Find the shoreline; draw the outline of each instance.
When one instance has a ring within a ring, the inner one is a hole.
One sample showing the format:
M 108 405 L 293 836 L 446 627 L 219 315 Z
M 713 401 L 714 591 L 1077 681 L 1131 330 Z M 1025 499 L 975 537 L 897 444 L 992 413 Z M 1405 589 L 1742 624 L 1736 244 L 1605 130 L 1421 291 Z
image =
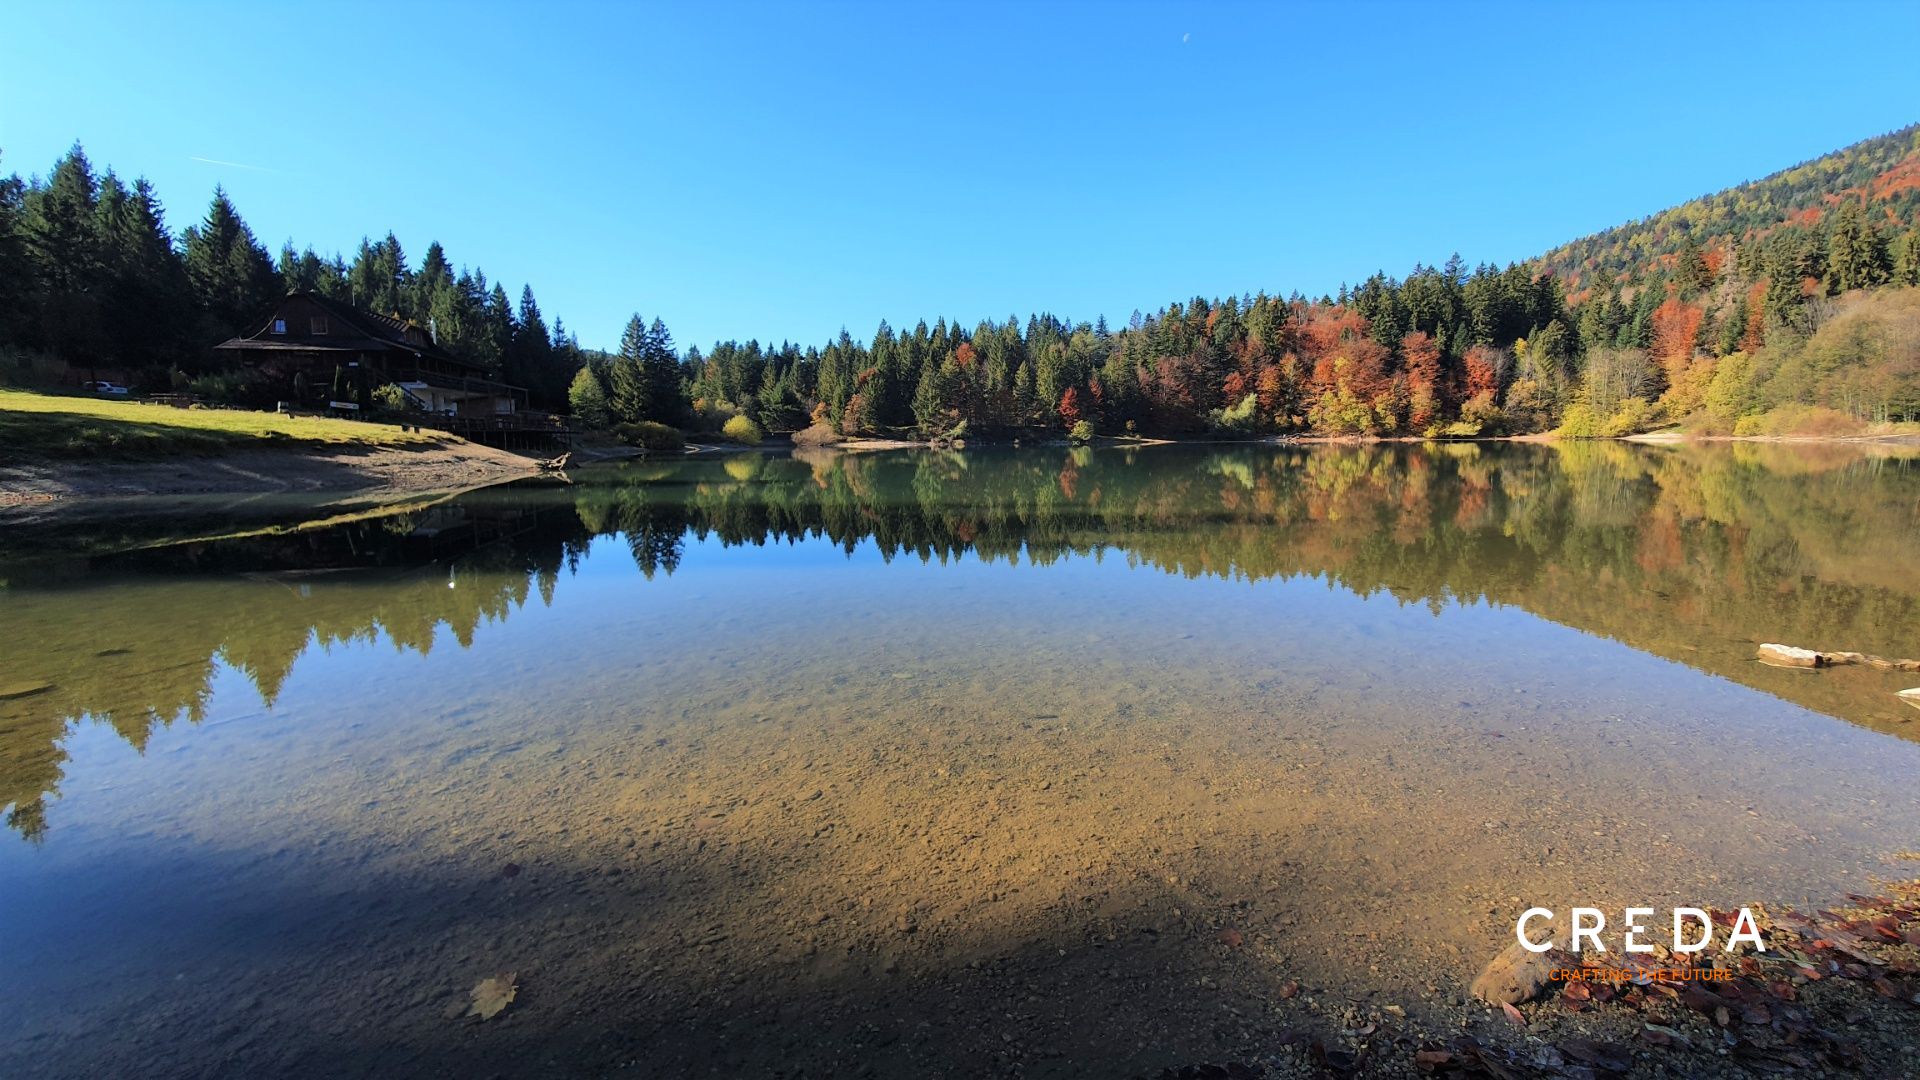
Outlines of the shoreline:
M 538 474 L 536 460 L 466 441 L 445 441 L 420 449 L 397 447 L 273 447 L 145 461 L 32 462 L 0 466 L 0 517 L 86 504 L 144 497 L 302 495 L 385 498 L 457 493 Z M 1219 445 L 1337 445 L 1609 442 L 1661 446 L 1734 443 L 1920 448 L 1920 434 L 1830 436 L 1724 436 L 1655 432 L 1608 438 L 1564 440 L 1550 433 L 1432 440 L 1415 436 L 1264 436 L 1234 439 L 1099 436 L 1089 445 L 1114 446 Z M 688 453 L 828 450 L 846 452 L 922 449 L 965 449 L 933 440 L 869 437 L 806 445 L 773 440 L 757 448 L 690 442 Z M 974 447 L 1058 447 L 1075 445 L 1065 438 L 1020 442 L 987 437 L 967 440 Z M 628 454 L 576 452 L 590 461 L 613 460 Z
M 12 518 L 76 506 L 143 497 L 311 495 L 374 498 L 458 493 L 539 473 L 536 460 L 474 443 L 448 440 L 422 449 L 391 447 L 272 447 L 143 461 L 32 462 L 0 466 L 0 516 Z

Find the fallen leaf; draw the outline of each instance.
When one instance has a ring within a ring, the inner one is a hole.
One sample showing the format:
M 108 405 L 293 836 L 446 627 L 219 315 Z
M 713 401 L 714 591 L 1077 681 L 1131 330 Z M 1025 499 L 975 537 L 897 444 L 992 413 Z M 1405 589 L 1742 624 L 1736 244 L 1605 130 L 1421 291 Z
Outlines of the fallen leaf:
M 517 986 L 514 973 L 505 972 L 480 980 L 471 991 L 472 1004 L 466 1013 L 485 1021 L 500 1013 L 516 998 Z
M 1503 1002 L 1501 1006 L 1508 1020 L 1518 1027 L 1526 1027 L 1527 1023 L 1523 1013 L 1512 1004 Z
M 1301 989 L 1300 985 L 1297 981 L 1289 980 L 1280 987 L 1278 991 L 1278 996 L 1283 999 L 1290 999 L 1296 997 L 1299 993 Z

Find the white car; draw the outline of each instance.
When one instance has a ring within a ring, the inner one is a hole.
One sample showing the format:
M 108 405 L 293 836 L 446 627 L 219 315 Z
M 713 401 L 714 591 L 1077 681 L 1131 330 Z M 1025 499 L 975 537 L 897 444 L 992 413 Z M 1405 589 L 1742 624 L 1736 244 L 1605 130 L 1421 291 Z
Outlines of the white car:
M 126 396 L 130 393 L 127 387 L 107 381 L 82 383 L 82 389 L 99 394 L 119 396 Z

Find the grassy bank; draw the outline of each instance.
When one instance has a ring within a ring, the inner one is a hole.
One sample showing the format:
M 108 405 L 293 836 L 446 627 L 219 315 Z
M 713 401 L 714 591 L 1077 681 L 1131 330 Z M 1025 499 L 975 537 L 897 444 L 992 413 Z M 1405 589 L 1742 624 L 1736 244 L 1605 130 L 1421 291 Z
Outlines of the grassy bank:
M 426 447 L 446 440 L 444 435 L 405 431 L 394 425 L 313 417 L 291 417 L 256 411 L 177 408 L 87 397 L 54 396 L 25 391 L 0 389 L 0 455 L 8 461 L 98 459 L 122 461 L 150 461 L 173 457 L 272 448 Z

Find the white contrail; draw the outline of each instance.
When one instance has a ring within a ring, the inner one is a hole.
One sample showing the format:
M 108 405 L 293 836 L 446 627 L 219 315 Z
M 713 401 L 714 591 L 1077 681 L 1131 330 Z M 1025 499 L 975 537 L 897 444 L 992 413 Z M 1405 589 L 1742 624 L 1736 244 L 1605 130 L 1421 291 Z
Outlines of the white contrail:
M 278 170 L 265 167 L 236 162 L 197 156 L 190 156 L 190 160 L 207 164 L 241 169 L 251 171 L 278 173 Z

